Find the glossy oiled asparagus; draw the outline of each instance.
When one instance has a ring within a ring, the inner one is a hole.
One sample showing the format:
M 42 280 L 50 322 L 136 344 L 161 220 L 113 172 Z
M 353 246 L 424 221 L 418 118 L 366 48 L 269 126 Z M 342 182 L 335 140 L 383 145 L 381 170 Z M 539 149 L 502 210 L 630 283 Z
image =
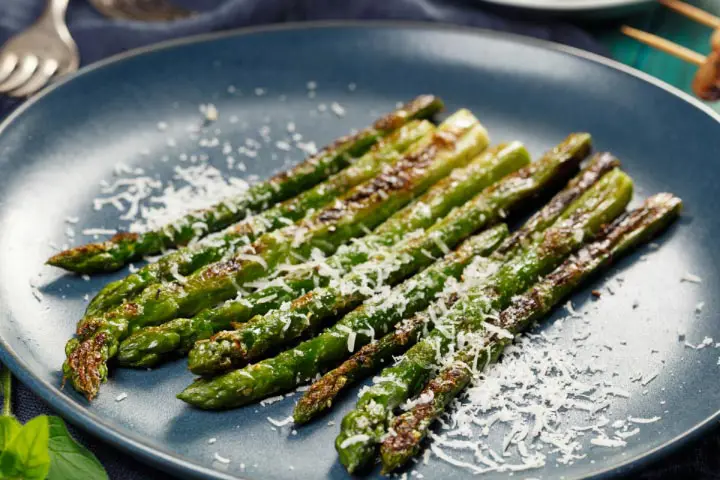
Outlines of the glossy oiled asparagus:
M 537 186 L 529 183 L 530 188 L 512 196 L 513 201 L 500 208 L 490 208 L 482 201 L 481 211 L 476 211 L 476 202 L 469 202 L 450 215 L 433 226 L 423 235 L 404 244 L 399 248 L 380 254 L 362 265 L 354 268 L 351 273 L 323 288 L 317 288 L 296 300 L 286 309 L 275 310 L 262 317 L 257 317 L 233 330 L 221 332 L 207 341 L 198 342 L 189 354 L 189 368 L 194 373 L 205 375 L 224 370 L 261 357 L 268 350 L 282 345 L 320 327 L 326 319 L 350 310 L 385 286 L 395 284 L 422 269 L 443 253 L 443 249 L 453 248 L 482 224 L 492 223 Z
M 341 359 L 351 353 L 355 347 L 368 342 L 371 338 L 376 324 L 379 328 L 384 318 L 398 313 L 398 298 L 403 296 L 415 303 L 430 302 L 430 293 L 439 291 L 447 279 L 459 276 L 463 269 L 473 258 L 490 254 L 507 235 L 507 227 L 502 223 L 470 239 L 457 250 L 452 252 L 417 277 L 409 280 L 394 289 L 390 296 L 392 300 L 386 303 L 380 300 L 364 305 L 348 315 L 341 321 L 318 336 L 282 353 L 277 356 L 215 378 L 197 380 L 177 397 L 202 409 L 220 409 L 236 407 L 290 389 L 312 378 L 325 365 L 336 359 Z
M 291 197 L 315 185 L 348 165 L 351 158 L 362 154 L 378 140 L 413 119 L 429 117 L 442 108 L 442 102 L 436 97 L 425 95 L 415 99 L 399 109 L 376 121 L 374 125 L 365 129 L 354 135 L 342 138 L 325 148 L 319 153 L 290 170 L 279 174 L 266 181 L 253 186 L 240 195 L 225 200 L 208 209 L 192 212 L 181 219 L 160 229 L 140 234 L 122 233 L 103 243 L 90 244 L 61 252 L 48 260 L 49 264 L 80 273 L 93 273 L 117 270 L 129 262 L 150 255 L 156 254 L 167 248 L 186 244 L 193 239 L 222 229 L 244 218 L 248 213 L 259 212 L 278 202 Z M 197 225 L 204 225 L 202 231 L 197 231 Z
M 370 151 L 350 166 L 334 175 L 324 182 L 270 209 L 249 218 L 223 232 L 221 237 L 209 238 L 193 246 L 183 248 L 160 259 L 123 279 L 109 284 L 99 292 L 89 305 L 86 313 L 94 314 L 120 303 L 145 287 L 163 280 L 170 280 L 177 274 L 185 276 L 203 266 L 221 259 L 239 246 L 250 243 L 262 234 L 282 227 L 301 219 L 307 212 L 321 207 L 349 189 L 375 176 L 385 166 L 399 159 L 401 154 L 413 143 L 431 132 L 434 127 L 428 121 L 413 121 L 402 127 L 377 143 Z
M 448 276 L 439 274 L 431 268 L 397 286 L 386 296 L 380 296 L 356 309 L 320 335 L 274 357 L 212 379 L 197 381 L 180 394 L 179 398 L 200 408 L 211 409 L 231 408 L 287 390 L 307 381 L 346 358 L 355 349 L 371 341 L 374 335 L 383 335 L 403 317 L 409 299 L 417 310 L 424 308 L 442 288 Z M 590 148 L 590 137 L 586 134 L 575 134 L 535 163 L 523 169 L 484 191 L 443 219 L 444 228 L 462 234 L 482 229 L 506 207 L 514 205 L 562 178 L 573 171 Z M 350 339 L 352 348 L 347 351 Z
M 389 365 L 392 359 L 414 343 L 422 333 L 432 327 L 432 322 L 426 321 L 430 318 L 427 313 L 402 320 L 394 331 L 386 335 L 376 342 L 364 346 L 345 362 L 313 383 L 296 405 L 293 415 L 296 423 L 305 423 L 321 412 L 329 408 L 340 391 L 384 365 Z M 584 170 L 570 181 L 564 189 L 551 199 L 549 203 L 531 217 L 525 225 L 504 241 L 494 253 L 492 258 L 501 258 L 516 249 L 529 244 L 562 214 L 574 200 L 578 198 L 606 173 L 620 164 L 611 154 L 602 153 L 596 155 Z M 445 308 L 449 307 L 450 299 L 440 299 L 446 304 Z
M 487 331 L 481 327 L 477 333 L 478 338 L 467 347 L 455 353 L 436 377 L 430 381 L 418 397 L 427 400 L 420 402 L 392 421 L 391 434 L 387 436 L 381 445 L 381 455 L 384 471 L 389 472 L 402 466 L 416 454 L 432 423 L 445 409 L 450 402 L 468 385 L 479 368 L 496 359 L 513 337 L 544 317 L 551 309 L 589 277 L 640 243 L 647 241 L 670 223 L 678 216 L 682 205 L 680 199 L 669 194 L 658 194 L 645 201 L 641 207 L 620 218 L 604 232 L 601 238 L 586 246 L 521 296 L 513 298 L 510 306 L 501 312 L 496 319 L 488 318 L 484 320 L 511 335 L 500 335 L 498 331 Z
M 284 227 L 301 219 L 309 212 L 325 205 L 351 188 L 374 177 L 384 168 L 400 159 L 402 153 L 418 140 L 434 131 L 434 126 L 429 121 L 412 121 L 377 142 L 372 149 L 351 165 L 332 176 L 327 180 L 298 195 L 256 215 L 252 216 L 229 228 L 219 236 L 210 237 L 196 244 L 167 255 L 120 280 L 110 283 L 95 296 L 88 306 L 86 314 L 97 314 L 130 298 L 147 286 L 165 280 L 172 280 L 176 275 L 187 276 L 203 266 L 218 261 L 241 246 L 249 244 L 264 233 Z
M 186 353 L 197 340 L 207 338 L 218 331 L 230 328 L 232 323 L 242 323 L 257 315 L 261 315 L 297 298 L 317 285 L 325 285 L 331 276 L 341 275 L 353 266 L 364 262 L 374 252 L 394 244 L 402 238 L 418 230 L 427 228 L 439 218 L 444 216 L 453 208 L 463 203 L 479 191 L 529 163 L 529 155 L 523 146 L 517 142 L 492 147 L 476 158 L 465 167 L 456 169 L 447 177 L 439 182 L 414 202 L 396 213 L 372 233 L 341 247 L 339 251 L 327 260 L 327 269 L 318 269 L 312 265 L 271 282 L 250 295 L 228 301 L 218 307 L 207 309 L 194 317 L 176 319 L 161 325 L 144 328 L 130 335 L 120 346 L 118 357 L 121 365 L 137 367 L 151 366 L 168 357 Z
M 378 443 L 388 430 L 387 422 L 394 409 L 417 392 L 424 384 L 436 364 L 436 360 L 446 354 L 470 319 L 484 319 L 490 314 L 507 306 L 513 296 L 524 291 L 540 276 L 550 272 L 585 240 L 599 233 L 605 224 L 621 214 L 632 196 L 632 181 L 623 173 L 615 169 L 603 177 L 569 208 L 570 214 L 565 214 L 543 233 L 540 241 L 512 256 L 489 278 L 467 290 L 430 334 L 408 350 L 397 364 L 382 371 L 376 383 L 361 396 L 355 409 L 344 417 L 336 444 L 341 462 L 351 473 L 373 461 Z
M 315 248 L 329 255 L 341 244 L 364 233 L 369 228 L 373 228 L 455 168 L 465 164 L 488 145 L 487 133 L 471 113 L 461 109 L 445 121 L 427 142 L 420 142 L 388 170 L 353 189 L 330 205 L 298 223 L 263 235 L 250 245 L 243 247 L 228 259 L 202 268 L 184 279 L 147 288 L 135 298 L 98 317 L 87 317 L 80 322 L 77 333 L 82 340 L 70 341 L 66 348 L 67 360 L 64 365 L 64 374 L 76 388 L 92 399 L 107 374 L 106 360 L 116 355 L 119 343 L 134 329 L 165 322 L 181 316 L 189 316 L 227 299 L 235 297 L 243 284 L 270 274 L 279 263 L 289 261 L 298 256 L 307 258 Z

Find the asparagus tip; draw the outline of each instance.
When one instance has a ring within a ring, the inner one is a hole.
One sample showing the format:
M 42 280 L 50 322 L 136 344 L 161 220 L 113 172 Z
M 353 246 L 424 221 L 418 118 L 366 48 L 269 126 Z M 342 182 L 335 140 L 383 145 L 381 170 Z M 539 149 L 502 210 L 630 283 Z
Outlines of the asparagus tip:
M 382 463 L 382 474 L 386 475 L 403 467 L 415 454 L 419 448 L 419 441 L 422 439 L 412 436 L 409 438 L 405 437 L 398 439 L 401 443 L 397 444 L 391 440 L 387 439 L 381 444 L 380 451 L 380 455 Z
M 293 414 L 294 419 L 296 423 L 303 424 L 308 422 L 318 415 L 332 406 L 332 401 L 347 383 L 348 379 L 345 375 L 332 375 L 332 372 L 321 379 L 313 383 L 296 405 Z
M 306 405 L 302 406 L 298 403 L 295 408 L 293 412 L 293 423 L 300 425 L 308 423 L 313 417 L 315 412 L 311 408 Z
M 400 468 L 407 462 L 408 458 L 402 455 L 388 454 L 382 453 L 381 456 L 382 463 L 381 474 L 384 475 L 389 475 L 393 472 Z
M 70 271 L 77 271 L 78 265 L 78 255 L 72 250 L 65 250 L 54 255 L 48 259 L 44 264 L 57 267 Z
M 177 394 L 176 393 L 176 398 L 184 402 L 194 406 L 198 406 L 197 403 L 197 398 L 195 386 L 198 382 L 196 381 Z
M 360 470 L 361 470 L 364 464 L 360 459 L 364 457 L 363 455 L 352 455 L 352 447 L 349 448 L 350 452 L 345 452 L 342 450 L 338 449 L 339 457 L 340 461 L 349 474 L 354 474 Z
M 85 395 L 90 402 L 97 396 L 100 385 L 105 379 L 106 373 L 104 349 L 105 345 L 105 334 L 99 334 L 80 342 L 75 343 L 72 351 L 68 354 L 67 359 L 63 366 L 64 381 L 69 380 L 74 388 L 79 392 Z
M 203 379 L 198 379 L 175 396 L 176 398 L 194 407 L 205 410 L 210 410 L 221 409 L 224 407 L 217 399 L 212 397 L 212 392 L 207 391 L 209 387 L 207 384 L 208 382 Z
M 128 250 L 119 256 L 113 254 L 117 247 L 138 240 L 138 234 L 122 232 L 117 234 L 107 241 L 97 243 L 93 243 L 71 248 L 58 253 L 49 258 L 46 263 L 78 274 L 90 274 L 115 271 L 123 267 L 126 259 L 131 257 L 134 250 L 128 246 Z

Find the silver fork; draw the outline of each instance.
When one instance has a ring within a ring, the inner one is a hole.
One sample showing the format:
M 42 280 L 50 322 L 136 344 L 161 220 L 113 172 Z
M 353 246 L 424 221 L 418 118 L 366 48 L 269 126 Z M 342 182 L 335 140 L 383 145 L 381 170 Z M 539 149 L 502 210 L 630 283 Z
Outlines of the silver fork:
M 173 5 L 166 0 L 90 0 L 90 3 L 99 11 L 103 14 L 111 18 L 126 20 L 146 21 L 148 22 L 177 20 L 191 16 L 196 13 Z
M 31 95 L 41 89 L 55 76 L 65 75 L 77 71 L 79 64 L 79 53 L 76 45 L 71 36 L 64 19 L 69 0 L 49 0 L 45 10 L 37 21 L 27 30 L 11 38 L 0 50 L 0 94 L 5 93 L 15 97 L 23 97 Z

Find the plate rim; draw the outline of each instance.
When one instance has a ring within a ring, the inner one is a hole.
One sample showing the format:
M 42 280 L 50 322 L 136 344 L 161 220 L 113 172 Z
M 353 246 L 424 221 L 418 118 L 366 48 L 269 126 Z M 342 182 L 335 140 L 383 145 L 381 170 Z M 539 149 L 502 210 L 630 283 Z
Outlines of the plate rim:
M 77 78 L 110 65 L 145 54 L 192 44 L 198 44 L 226 38 L 281 31 L 296 30 L 359 28 L 392 28 L 441 31 L 504 39 L 516 43 L 531 45 L 602 65 L 653 85 L 699 109 L 720 124 L 720 113 L 683 91 L 651 75 L 607 57 L 577 48 L 550 41 L 502 31 L 437 22 L 390 20 L 325 20 L 306 22 L 291 22 L 245 27 L 167 40 L 116 54 L 81 68 L 73 74 L 51 85 L 23 103 L 0 123 L 0 136 L 21 116 L 46 96 Z M 220 480 L 243 480 L 243 478 L 228 474 L 192 461 L 182 456 L 149 444 L 140 436 L 132 432 L 125 433 L 107 422 L 106 418 L 88 410 L 64 395 L 56 395 L 59 388 L 33 374 L 26 363 L 13 350 L 0 334 L 0 360 L 18 380 L 23 383 L 53 409 L 79 428 L 120 449 L 138 457 L 142 462 L 167 472 L 189 475 L 195 478 L 212 478 Z M 720 417 L 720 407 L 711 416 L 653 449 L 625 460 L 616 466 L 603 469 L 586 478 L 608 478 L 635 470 L 672 452 L 710 429 Z
M 582 0 L 580 4 L 578 0 L 574 0 L 565 4 L 531 4 L 526 0 L 481 0 L 484 2 L 498 6 L 536 11 L 545 11 L 558 13 L 562 12 L 573 13 L 577 13 L 607 10 L 616 8 L 631 7 L 637 6 L 645 4 L 650 4 L 652 0 Z

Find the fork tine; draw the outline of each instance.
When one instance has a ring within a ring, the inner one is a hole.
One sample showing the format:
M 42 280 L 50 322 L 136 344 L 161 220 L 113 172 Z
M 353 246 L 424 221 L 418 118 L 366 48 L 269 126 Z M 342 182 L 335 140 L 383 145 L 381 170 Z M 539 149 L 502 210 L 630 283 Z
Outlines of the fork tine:
M 67 62 L 63 65 L 60 65 L 55 74 L 57 76 L 64 76 L 73 73 L 77 71 L 79 66 L 79 58 L 76 57 Z
M 17 55 L 10 53 L 0 56 L 0 83 L 4 82 L 10 75 L 14 70 L 18 62 Z
M 39 62 L 37 56 L 29 55 L 20 60 L 18 67 L 14 71 L 3 83 L 0 83 L 0 93 L 5 93 L 16 89 L 28 81 L 36 70 Z
M 32 77 L 24 84 L 15 90 L 11 91 L 8 95 L 15 97 L 24 97 L 32 95 L 45 86 L 53 75 L 58 71 L 58 62 L 52 59 L 50 59 L 43 62 L 35 71 Z

